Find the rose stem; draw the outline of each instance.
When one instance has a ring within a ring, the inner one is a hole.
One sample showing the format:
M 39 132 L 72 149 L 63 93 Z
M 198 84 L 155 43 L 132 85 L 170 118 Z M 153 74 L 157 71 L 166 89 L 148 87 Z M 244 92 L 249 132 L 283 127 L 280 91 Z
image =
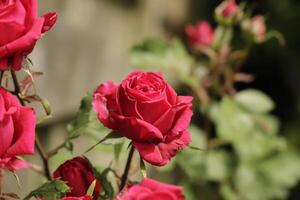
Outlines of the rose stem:
M 44 168 L 44 175 L 48 178 L 46 179 L 51 180 L 51 176 L 49 166 L 48 157 L 43 148 L 39 139 L 37 135 L 36 135 L 35 139 L 35 143 L 38 151 L 42 159 Z M 15 92 L 19 100 L 22 105 L 25 105 L 25 103 L 21 97 L 19 96 L 21 91 L 20 90 L 20 86 L 17 77 L 15 73 L 15 71 L 11 70 L 11 74 L 12 76 L 15 89 Z
M 4 172 L 1 168 L 0 171 L 0 198 L 2 195 L 2 186 L 3 180 Z
M 135 148 L 132 146 L 129 153 L 125 169 L 121 179 L 120 190 L 121 191 L 125 186 L 127 182 L 129 170 L 130 170 L 130 167 L 134 152 Z
M 0 87 L 2 85 L 2 81 L 3 77 L 5 71 L 1 70 L 0 75 Z

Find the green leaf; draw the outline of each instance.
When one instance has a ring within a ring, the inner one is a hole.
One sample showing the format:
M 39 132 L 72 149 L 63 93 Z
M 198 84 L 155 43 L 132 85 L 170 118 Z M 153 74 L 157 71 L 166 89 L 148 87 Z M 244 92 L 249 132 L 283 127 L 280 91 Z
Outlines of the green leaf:
M 191 57 L 183 44 L 179 39 L 175 39 L 170 42 L 165 42 L 159 39 L 151 38 L 152 39 L 147 39 L 142 43 L 133 47 L 130 53 L 130 61 L 131 65 L 144 69 L 152 69 L 161 70 L 166 72 L 167 78 L 171 79 L 177 78 L 181 81 L 186 80 L 190 73 L 195 63 L 194 59 Z
M 49 181 L 43 184 L 42 186 L 35 190 L 31 192 L 28 196 L 24 198 L 24 200 L 28 200 L 32 197 L 37 197 L 47 199 L 59 199 L 65 196 L 65 194 L 71 191 L 69 187 L 68 187 L 66 183 L 60 180 L 55 180 L 53 181 Z
M 114 190 L 112 185 L 108 180 L 108 174 L 111 170 L 111 168 L 107 168 L 102 171 L 102 173 L 101 173 L 94 167 L 93 166 L 93 171 L 97 180 L 100 182 L 103 190 L 104 196 L 103 194 L 104 199 L 108 199 L 112 200 L 114 196 Z
M 221 181 L 226 179 L 229 175 L 229 161 L 230 155 L 229 155 L 224 151 L 211 151 L 207 153 L 206 158 L 205 164 L 206 166 L 206 176 L 208 180 L 215 181 Z
M 123 147 L 125 142 L 120 143 L 116 144 L 114 146 L 114 156 L 116 160 L 118 160 L 120 156 L 121 151 L 122 153 L 122 149 Z
M 97 180 L 95 179 L 90 185 L 87 191 L 86 195 L 91 196 L 93 196 L 94 191 L 96 186 Z
M 87 153 L 93 149 L 100 144 L 109 139 L 117 139 L 122 137 L 124 137 L 117 132 L 113 131 L 112 131 L 108 134 L 102 139 L 94 145 L 84 152 Z
M 82 99 L 79 111 L 76 116 L 76 117 L 72 122 L 68 124 L 67 128 L 68 132 L 68 140 L 73 139 L 78 137 L 82 134 L 89 134 L 87 135 L 102 137 L 103 133 L 108 130 L 100 123 L 100 122 L 97 117 L 96 113 L 93 111 L 92 106 L 92 102 L 93 98 L 91 92 L 88 92 L 86 96 Z
M 236 101 L 246 109 L 251 112 L 261 114 L 267 113 L 274 109 L 274 103 L 267 95 L 260 91 L 253 89 L 246 89 L 248 90 L 244 90 L 236 94 L 235 99 Z
M 142 158 L 140 158 L 140 167 L 141 173 L 143 178 L 146 178 L 147 177 L 147 173 L 146 166 Z

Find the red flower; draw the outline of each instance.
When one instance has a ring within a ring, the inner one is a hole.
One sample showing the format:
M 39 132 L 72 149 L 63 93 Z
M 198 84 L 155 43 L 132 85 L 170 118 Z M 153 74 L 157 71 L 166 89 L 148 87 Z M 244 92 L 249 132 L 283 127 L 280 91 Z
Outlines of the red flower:
M 150 72 L 134 71 L 119 85 L 112 82 L 107 82 L 99 86 L 94 93 L 93 105 L 94 109 L 98 115 L 99 120 L 107 127 L 117 131 L 124 136 L 132 140 L 132 144 L 139 152 L 143 159 L 154 165 L 161 166 L 167 164 L 177 151 L 189 145 L 191 140 L 190 135 L 187 131 L 192 114 L 192 97 L 188 96 L 178 96 L 171 86 L 166 83 L 160 73 Z
M 51 29 L 51 27 L 55 24 L 57 17 L 56 13 L 52 12 L 40 17 L 37 16 L 37 0 L 2 0 L 0 3 L 0 70 L 5 70 L 9 69 L 20 70 L 24 57 L 28 55 L 33 49 L 37 40 L 41 37 L 41 34 Z
M 214 35 L 214 32 L 211 26 L 208 22 L 204 21 L 203 21 L 198 22 L 194 28 L 192 25 L 188 25 L 186 28 L 186 33 L 188 37 L 189 44 L 192 46 L 198 45 L 209 46 L 212 44 Z
M 178 186 L 167 184 L 162 183 L 146 178 L 141 183 L 134 185 L 130 185 L 126 188 L 117 196 L 115 200 L 167 200 L 185 200 L 185 198 L 182 191 L 182 188 Z
M 222 10 L 222 14 L 224 18 L 226 18 L 231 17 L 235 15 L 238 9 L 238 7 L 235 1 L 236 0 L 229 0 L 223 3 L 221 7 L 223 8 Z
M 265 37 L 265 36 L 267 29 L 265 24 L 265 20 L 264 16 L 260 15 L 257 15 L 253 17 L 251 21 L 251 30 L 253 35 L 259 40 L 263 40 Z
M 92 200 L 93 198 L 89 196 L 84 196 L 82 197 L 65 197 L 60 200 Z
M 54 172 L 53 177 L 55 178 L 59 178 L 64 181 L 68 183 L 66 184 L 71 188 L 71 192 L 66 195 L 69 197 L 81 197 L 85 195 L 89 187 L 93 182 L 96 179 L 90 166 L 87 160 L 81 157 L 77 157 L 73 159 L 68 161 L 67 161 L 63 164 Z M 100 191 L 101 187 L 100 182 L 97 181 L 96 184 L 93 195 L 93 199 L 95 200 L 98 198 Z
M 25 106 L 21 106 L 17 98 L 4 89 L 0 87 L 0 169 L 5 168 L 12 171 L 23 168 L 27 168 L 27 163 L 16 156 L 27 154 L 34 154 L 35 130 L 36 119 L 35 114 L 32 108 Z

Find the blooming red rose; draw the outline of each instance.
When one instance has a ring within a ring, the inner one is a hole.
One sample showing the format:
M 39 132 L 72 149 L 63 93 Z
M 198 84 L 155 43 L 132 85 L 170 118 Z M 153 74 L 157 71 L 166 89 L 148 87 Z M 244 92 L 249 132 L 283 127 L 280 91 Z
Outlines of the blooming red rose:
M 185 198 L 183 194 L 182 188 L 178 186 L 167 184 L 162 183 L 146 178 L 141 183 L 127 186 L 116 198 L 115 200 L 185 200 Z
M 93 198 L 89 196 L 84 196 L 82 197 L 65 197 L 60 200 L 92 200 Z
M 96 178 L 95 177 L 92 169 L 90 165 L 86 159 L 81 157 L 77 157 L 75 158 L 67 161 L 63 164 L 54 172 L 53 177 L 54 178 L 59 178 L 67 183 L 67 185 L 71 188 L 71 192 L 66 195 L 69 197 L 81 197 L 85 195 L 86 194 L 89 187 L 93 182 Z M 93 199 L 96 200 L 98 197 L 100 192 L 101 186 L 99 181 L 96 181 L 96 184 L 93 195 Z
M 192 46 L 198 45 L 209 46 L 213 43 L 214 33 L 214 32 L 211 26 L 208 22 L 204 21 L 203 21 L 198 22 L 194 28 L 192 25 L 188 25 L 185 30 L 188 37 L 189 44 Z
M 21 106 L 17 98 L 3 88 L 0 87 L 0 169 L 7 169 L 12 171 L 23 168 L 28 167 L 25 161 L 21 160 L 18 156 L 26 154 L 34 154 L 35 131 L 36 119 L 35 114 L 32 108 L 25 106 Z
M 188 128 L 192 114 L 192 97 L 188 96 L 178 96 L 172 87 L 165 82 L 161 73 L 137 71 L 134 71 L 125 78 L 120 85 L 112 82 L 107 82 L 100 85 L 94 93 L 93 105 L 94 109 L 98 115 L 99 120 L 107 127 L 117 131 L 124 136 L 132 140 L 132 144 L 139 152 L 143 159 L 154 165 L 161 166 L 167 164 L 177 151 L 187 146 L 191 140 L 190 135 L 186 129 Z
M 28 55 L 33 49 L 37 40 L 41 37 L 41 34 L 48 31 L 55 24 L 57 17 L 56 12 L 48 13 L 41 17 L 37 17 L 37 0 L 1 0 L 0 3 L 0 70 L 5 70 L 10 69 L 19 70 L 23 61 L 24 57 Z

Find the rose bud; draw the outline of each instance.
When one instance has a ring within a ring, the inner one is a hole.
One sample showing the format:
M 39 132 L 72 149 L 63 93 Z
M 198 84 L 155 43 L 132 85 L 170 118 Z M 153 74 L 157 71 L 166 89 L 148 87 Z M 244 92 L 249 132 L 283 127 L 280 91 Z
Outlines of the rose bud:
M 225 2 L 224 3 L 222 6 L 223 10 L 222 8 L 222 14 L 224 18 L 231 17 L 235 15 L 237 11 L 238 7 L 235 1 L 236 0 L 229 0 Z
M 175 156 L 177 151 L 189 145 L 191 140 L 190 135 L 187 129 L 190 123 L 192 112 L 192 97 L 188 96 L 178 96 L 172 87 L 165 82 L 161 73 L 152 72 L 134 71 L 127 76 L 125 80 L 120 84 L 109 82 L 104 83 L 99 86 L 94 93 L 93 102 L 94 109 L 97 114 L 99 119 L 105 126 L 118 132 L 122 135 L 132 140 L 132 144 L 140 154 L 142 158 L 153 165 L 162 166 L 170 162 L 170 159 Z
M 84 196 L 82 197 L 65 197 L 60 200 L 93 200 L 93 198 L 89 196 Z
M 6 90 L 0 86 L 0 169 L 7 169 L 12 171 L 28 167 L 27 163 L 23 160 L 17 156 L 28 154 L 34 154 L 35 134 L 36 118 L 35 113 L 32 108 L 25 106 L 21 106 L 17 98 L 10 93 Z
M 37 17 L 37 0 L 2 0 L 0 4 L 0 70 L 7 70 L 11 69 L 15 70 L 19 70 L 25 57 L 30 54 L 34 47 L 36 42 L 41 36 L 41 34 L 48 31 L 55 24 L 57 17 L 55 12 L 48 13 L 41 17 Z
M 145 178 L 141 183 L 133 185 L 130 185 L 123 189 L 121 193 L 117 196 L 115 200 L 148 200 L 152 199 L 159 200 L 185 200 L 182 189 L 181 187 L 173 185 L 161 183 L 157 181 L 151 179 Z
M 261 41 L 264 40 L 267 29 L 265 24 L 265 20 L 264 16 L 260 15 L 256 15 L 258 16 L 254 16 L 251 21 L 251 29 L 252 33 L 257 39 L 257 40 Z
M 251 19 L 247 19 L 243 21 L 242 26 L 242 27 L 246 33 L 250 34 L 256 42 L 260 42 L 264 41 L 267 30 L 265 23 L 265 20 L 264 16 L 260 15 L 256 15 Z
M 66 182 L 69 187 L 71 188 L 71 192 L 66 195 L 69 197 L 81 197 L 85 195 L 86 195 L 88 189 L 93 182 L 96 178 L 95 177 L 92 169 L 88 161 L 85 158 L 79 157 L 74 158 L 74 159 L 66 161 L 65 163 L 58 167 L 58 169 L 53 173 L 53 177 L 54 179 L 58 179 L 58 178 Z M 100 183 L 97 179 L 93 195 L 94 200 L 98 199 L 101 187 Z
M 185 31 L 187 35 L 189 44 L 192 46 L 202 45 L 203 46 L 211 46 L 212 42 L 213 44 L 214 32 L 211 26 L 208 22 L 204 21 L 201 21 L 197 23 L 196 26 L 188 25 L 185 30 Z

